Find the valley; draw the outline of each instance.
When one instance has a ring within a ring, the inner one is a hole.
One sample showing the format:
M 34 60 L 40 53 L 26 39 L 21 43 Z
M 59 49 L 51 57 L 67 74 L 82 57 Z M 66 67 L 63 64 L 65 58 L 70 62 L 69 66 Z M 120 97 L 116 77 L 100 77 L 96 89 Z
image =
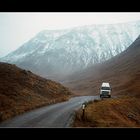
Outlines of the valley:
M 78 27 L 62 30 L 43 30 L 31 39 L 19 47 L 18 49 L 4 57 L 0 58 L 0 127 L 140 127 L 140 121 L 139 123 L 140 115 L 139 103 L 140 97 L 140 64 L 139 66 L 140 58 L 140 21 L 132 22 L 116 24 L 96 25 Z M 114 98 L 100 100 L 99 97 L 101 85 L 104 81 L 110 83 L 112 90 L 110 95 Z M 82 118 L 82 113 L 81 104 L 87 102 L 88 102 L 86 109 L 86 115 L 84 121 Z

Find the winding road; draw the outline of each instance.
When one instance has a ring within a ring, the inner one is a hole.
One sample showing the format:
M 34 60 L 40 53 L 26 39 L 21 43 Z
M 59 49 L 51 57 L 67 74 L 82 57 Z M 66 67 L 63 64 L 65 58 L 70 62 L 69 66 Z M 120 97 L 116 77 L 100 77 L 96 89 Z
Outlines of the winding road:
M 72 98 L 68 101 L 47 106 L 39 108 L 15 117 L 9 120 L 5 121 L 0 124 L 0 127 L 43 127 L 47 128 L 54 127 L 54 128 L 59 127 L 59 128 L 70 127 L 70 125 L 72 122 L 74 115 L 75 110 L 76 110 L 81 107 L 82 103 L 83 103 L 86 101 L 94 100 L 100 98 L 97 96 L 79 96 L 81 97 L 76 97 Z

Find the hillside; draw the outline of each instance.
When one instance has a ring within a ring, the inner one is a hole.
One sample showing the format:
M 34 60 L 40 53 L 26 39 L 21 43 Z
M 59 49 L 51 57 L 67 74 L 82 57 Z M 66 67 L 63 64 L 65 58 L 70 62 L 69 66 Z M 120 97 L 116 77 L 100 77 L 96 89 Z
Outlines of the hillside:
M 90 102 L 87 106 L 85 110 L 85 116 L 83 120 L 82 117 L 82 109 L 78 110 L 76 113 L 75 120 L 73 124 L 74 127 L 131 127 L 129 128 L 136 127 L 140 127 L 140 98 L 132 97 L 128 96 L 124 96 L 122 97 L 113 99 L 105 99 L 100 101 Z
M 85 94 L 88 92 L 87 94 L 98 94 L 99 96 L 99 89 L 102 82 L 105 81 L 110 82 L 112 87 L 112 95 L 118 97 L 116 98 L 99 100 L 92 102 L 89 103 L 86 108 L 85 114 L 86 114 L 84 119 L 82 119 L 82 111 L 81 109 L 76 112 L 76 115 L 75 120 L 73 124 L 74 127 L 140 127 L 140 72 L 140 64 L 139 66 L 140 58 L 140 37 L 138 37 L 135 41 L 127 50 L 110 60 L 106 62 L 101 65 L 96 66 L 96 69 L 93 70 L 91 69 L 84 72 L 76 76 L 79 76 L 77 81 L 73 81 L 70 86 L 74 89 L 72 90 L 74 91 Z M 75 78 L 77 77 L 72 76 L 71 80 Z M 78 84 L 72 87 L 73 86 L 72 85 L 77 83 Z
M 140 32 L 140 21 L 134 21 L 136 22 L 121 23 L 117 24 L 93 25 L 78 27 L 62 30 L 44 30 L 38 33 L 37 35 L 30 39 L 13 52 L 12 52 L 3 58 L 0 59 L 0 61 L 11 63 L 16 65 L 22 68 L 33 71 L 35 73 L 45 77 L 59 81 L 62 81 L 65 76 L 70 75 L 74 73 L 85 69 L 90 67 L 94 64 L 100 63 L 105 61 L 120 53 L 126 49 L 136 39 Z
M 112 88 L 112 95 L 119 95 L 128 94 L 140 96 L 140 84 L 139 86 L 140 80 L 140 68 L 139 64 L 140 60 L 140 37 L 138 37 L 130 46 L 130 47 L 123 52 L 109 60 L 101 64 L 98 64 L 91 67 L 82 72 L 78 73 L 77 71 L 77 73 L 66 78 L 65 82 L 64 80 L 64 85 L 68 86 L 72 91 L 78 94 L 83 95 L 99 95 L 99 90 L 101 85 L 104 80 L 104 82 L 108 82 L 111 84 Z
M 2 121 L 9 118 L 19 114 L 37 107 L 63 101 L 67 100 L 72 93 L 66 88 L 60 84 L 56 82 L 40 77 L 34 74 L 30 71 L 27 71 L 19 68 L 15 65 L 13 65 L 6 63 L 0 63 L 0 121 Z

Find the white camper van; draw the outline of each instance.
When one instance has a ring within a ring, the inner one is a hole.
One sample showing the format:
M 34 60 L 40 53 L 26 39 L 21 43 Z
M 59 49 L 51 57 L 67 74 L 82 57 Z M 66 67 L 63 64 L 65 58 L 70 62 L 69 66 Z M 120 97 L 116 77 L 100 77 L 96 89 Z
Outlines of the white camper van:
M 100 91 L 100 98 L 106 97 L 111 98 L 111 88 L 109 84 L 110 83 L 102 83 L 102 85 Z

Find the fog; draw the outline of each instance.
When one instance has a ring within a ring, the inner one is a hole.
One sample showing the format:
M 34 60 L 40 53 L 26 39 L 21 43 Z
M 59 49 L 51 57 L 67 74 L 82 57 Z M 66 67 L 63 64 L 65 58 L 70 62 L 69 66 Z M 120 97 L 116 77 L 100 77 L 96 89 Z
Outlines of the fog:
M 26 13 L 7 13 L 1 12 L 0 15 L 0 57 L 2 57 L 6 55 L 10 52 L 16 49 L 36 35 L 39 32 L 45 29 L 52 30 L 71 28 L 77 26 L 89 25 L 96 24 L 108 24 L 124 22 L 132 21 L 136 20 L 140 20 L 140 13 L 112 13 L 106 13 L 102 12 L 98 13 L 94 12 L 80 13 L 73 13 L 75 12 L 67 13 L 61 13 L 57 12 L 55 13 L 48 12 L 40 13 L 36 12 L 34 13 L 30 13 L 24 12 Z

